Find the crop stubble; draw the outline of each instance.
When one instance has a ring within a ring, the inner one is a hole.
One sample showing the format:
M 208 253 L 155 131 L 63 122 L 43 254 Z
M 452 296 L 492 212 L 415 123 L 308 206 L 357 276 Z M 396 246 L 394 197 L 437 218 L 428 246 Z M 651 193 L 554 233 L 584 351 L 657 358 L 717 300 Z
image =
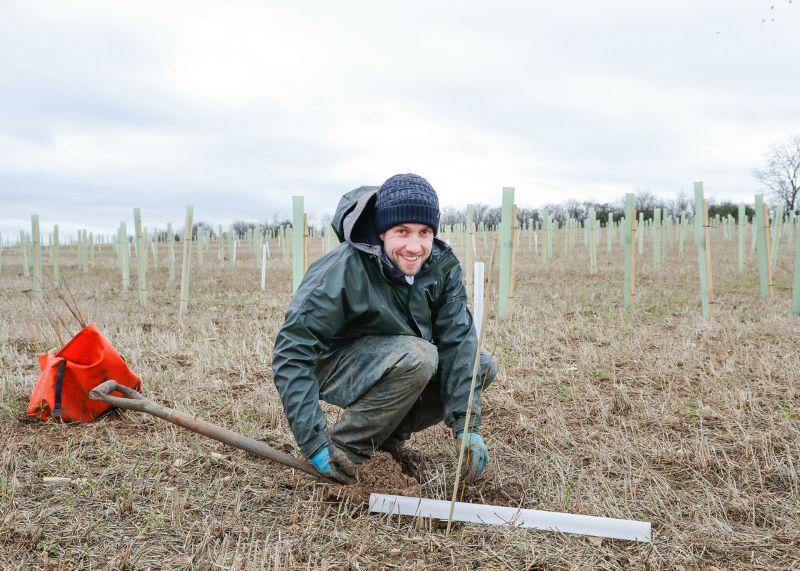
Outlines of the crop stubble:
M 523 246 L 518 253 L 516 298 L 511 320 L 496 322 L 491 303 L 486 344 L 502 365 L 502 374 L 484 397 L 484 432 L 492 457 L 485 478 L 464 492 L 464 500 L 653 521 L 653 545 L 463 524 L 449 538 L 434 524 L 367 514 L 365 499 L 370 491 L 416 491 L 427 497 L 448 498 L 457 451 L 450 432 L 440 425 L 413 437 L 412 444 L 431 458 L 416 488 L 390 463 L 393 487 L 370 471 L 354 489 L 319 483 L 300 473 L 263 462 L 148 416 L 116 412 L 93 424 L 66 426 L 25 422 L 22 414 L 38 371 L 35 356 L 58 345 L 43 310 L 31 303 L 29 279 L 18 274 L 13 251 L 4 251 L 0 287 L 1 442 L 0 451 L 0 564 L 4 568 L 254 568 L 432 568 L 690 568 L 717 567 L 789 568 L 800 559 L 800 506 L 798 397 L 800 321 L 789 314 L 789 266 L 778 265 L 775 297 L 761 301 L 753 262 L 742 277 L 736 271 L 736 242 L 714 242 L 716 308 L 710 323 L 700 317 L 695 255 L 689 239 L 683 260 L 672 250 L 660 273 L 650 270 L 648 253 L 640 258 L 636 306 L 630 313 L 622 309 L 622 266 L 599 252 L 599 274 L 589 277 L 582 245 L 545 267 Z M 248 248 L 240 247 L 235 268 L 221 267 L 209 253 L 203 266 L 194 263 L 189 314 L 178 323 L 178 282 L 168 283 L 163 251 L 157 269 L 150 267 L 148 307 L 138 307 L 135 286 L 123 294 L 109 246 L 87 275 L 70 266 L 61 268 L 86 318 L 97 323 L 143 380 L 143 392 L 153 399 L 290 451 L 295 447 L 271 379 L 271 346 L 290 296 L 290 269 L 287 261 L 270 260 L 267 294 L 257 291 L 260 276 Z M 70 264 L 75 253 L 62 247 L 62 265 Z M 44 484 L 46 476 L 65 479 Z

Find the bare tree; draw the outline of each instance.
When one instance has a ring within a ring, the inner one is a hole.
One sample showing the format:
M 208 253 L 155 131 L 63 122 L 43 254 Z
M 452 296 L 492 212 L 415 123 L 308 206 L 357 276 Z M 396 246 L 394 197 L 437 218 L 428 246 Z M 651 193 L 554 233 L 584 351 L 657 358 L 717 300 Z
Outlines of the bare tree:
M 635 195 L 635 205 L 637 212 L 644 212 L 647 210 L 652 210 L 656 199 L 654 195 L 650 191 L 646 190 L 642 190 L 637 188 Z
M 788 141 L 772 145 L 764 156 L 766 166 L 762 169 L 753 169 L 753 175 L 771 195 L 777 197 L 784 202 L 787 211 L 793 211 L 798 205 L 798 195 L 800 191 L 800 133 Z
M 684 190 L 681 190 L 677 196 L 672 202 L 669 211 L 676 218 L 683 214 L 689 215 L 692 211 L 692 205 L 687 195 Z
M 460 224 L 464 224 L 466 220 L 466 209 L 461 209 L 453 207 L 445 207 L 441 210 L 440 217 L 440 225 L 445 226 Z
M 498 206 L 499 207 L 490 207 L 484 211 L 482 221 L 486 226 L 491 227 L 495 227 L 499 225 L 501 220 L 502 212 L 502 208 Z
M 574 199 L 568 199 L 562 203 L 563 207 L 566 212 L 567 217 L 576 219 L 581 221 L 585 219 L 587 214 L 587 210 L 585 209 L 583 204 Z
M 620 221 L 624 215 L 624 201 L 617 201 L 613 203 L 601 203 L 589 200 L 582 203 L 585 212 L 585 216 L 582 220 L 587 219 L 589 208 L 594 208 L 597 218 L 601 223 L 603 225 L 607 225 L 609 213 L 612 215 L 612 221 Z
M 264 221 L 257 224 L 256 226 L 264 235 L 268 235 L 274 238 L 283 227 L 291 227 L 291 222 L 288 218 L 280 219 L 277 214 L 273 214 L 272 221 Z M 323 217 L 323 225 L 329 225 L 332 217 L 330 215 Z
M 535 209 L 529 208 L 521 207 L 517 211 L 518 228 L 527 228 L 528 223 L 538 221 L 539 217 L 538 213 Z
M 231 229 L 239 239 L 244 239 L 250 231 L 255 229 L 256 226 L 255 223 L 237 220 L 232 223 Z
M 656 197 L 653 193 L 648 190 L 641 190 L 637 189 L 635 196 L 635 204 L 637 213 L 643 213 L 645 218 L 649 219 L 653 217 L 655 208 L 663 207 L 664 205 L 663 201 Z
M 478 225 L 482 223 L 487 227 L 491 227 L 499 223 L 501 212 L 501 207 L 492 207 L 483 203 L 476 203 L 473 208 L 473 219 L 475 224 Z
M 567 217 L 567 213 L 565 208 L 563 204 L 558 204 L 550 203 L 543 206 L 541 210 L 545 213 L 549 214 L 554 219 L 562 223 Z
M 200 233 L 205 232 L 212 238 L 216 238 L 216 233 L 213 228 L 210 224 L 204 221 L 200 221 L 193 224 L 192 231 L 192 235 L 195 241 Z

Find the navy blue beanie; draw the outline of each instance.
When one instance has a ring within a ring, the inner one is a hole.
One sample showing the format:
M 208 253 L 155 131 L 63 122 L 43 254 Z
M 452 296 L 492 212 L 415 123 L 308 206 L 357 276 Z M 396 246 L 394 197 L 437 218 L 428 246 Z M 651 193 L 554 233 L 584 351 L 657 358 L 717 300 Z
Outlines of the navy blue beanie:
M 375 223 L 377 232 L 382 233 L 395 226 L 404 223 L 417 223 L 426 225 L 432 228 L 435 236 L 437 234 L 440 215 L 438 197 L 435 191 L 425 178 L 409 173 L 394 175 L 384 182 L 377 192 L 375 204 Z

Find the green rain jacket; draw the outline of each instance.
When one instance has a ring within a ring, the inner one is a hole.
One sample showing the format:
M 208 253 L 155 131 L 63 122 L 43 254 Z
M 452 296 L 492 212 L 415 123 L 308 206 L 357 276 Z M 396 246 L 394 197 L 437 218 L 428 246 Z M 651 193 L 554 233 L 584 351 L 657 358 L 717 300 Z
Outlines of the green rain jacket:
M 327 419 L 319 404 L 319 383 L 314 373 L 318 356 L 335 349 L 337 343 L 367 335 L 410 335 L 427 340 L 437 347 L 439 359 L 438 371 L 445 422 L 455 431 L 464 426 L 477 339 L 476 331 L 468 305 L 459 262 L 449 245 L 435 237 L 430 256 L 411 285 L 405 282 L 402 275 L 383 255 L 382 244 L 374 229 L 374 201 L 377 188 L 364 186 L 345 194 L 340 201 L 332 222 L 341 243 L 330 252 L 311 264 L 286 312 L 284 323 L 276 337 L 272 362 L 274 380 L 296 441 L 305 457 L 310 457 L 329 442 L 326 430 Z M 476 431 L 480 423 L 480 405 L 476 397 L 473 407 Z

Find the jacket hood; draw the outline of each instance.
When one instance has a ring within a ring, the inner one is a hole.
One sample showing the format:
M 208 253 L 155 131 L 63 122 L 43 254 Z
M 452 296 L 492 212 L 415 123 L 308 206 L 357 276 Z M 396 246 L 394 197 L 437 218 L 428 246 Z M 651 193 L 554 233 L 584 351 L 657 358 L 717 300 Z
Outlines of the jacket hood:
M 375 199 L 379 186 L 361 186 L 347 193 L 341 198 L 334 215 L 332 225 L 340 242 L 347 242 L 357 249 L 373 255 L 380 256 L 382 249 L 382 243 L 374 226 L 374 207 Z

